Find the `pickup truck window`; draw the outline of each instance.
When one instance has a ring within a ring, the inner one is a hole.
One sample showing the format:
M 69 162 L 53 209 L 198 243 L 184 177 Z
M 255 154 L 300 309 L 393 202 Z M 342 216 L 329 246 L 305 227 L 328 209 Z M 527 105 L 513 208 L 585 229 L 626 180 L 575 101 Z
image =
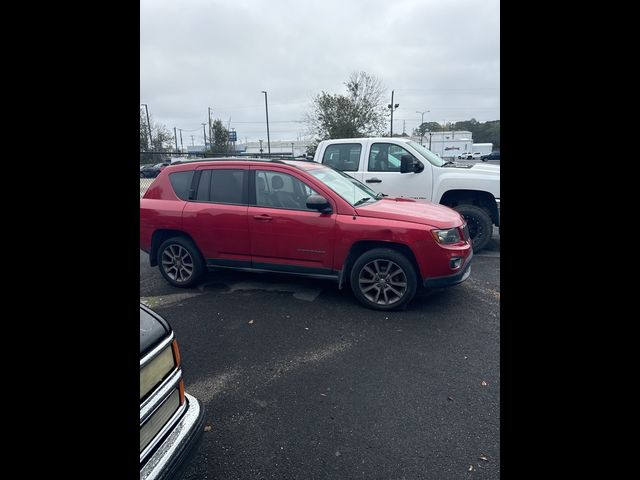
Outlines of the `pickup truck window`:
M 322 163 L 326 165 L 342 171 L 357 171 L 358 169 L 362 146 L 358 143 L 344 143 L 329 145 L 326 149 L 323 156 Z
M 368 165 L 368 171 L 373 172 L 400 172 L 401 160 L 402 155 L 409 155 L 415 160 L 415 156 L 413 155 L 405 149 L 395 144 L 381 143 L 374 143 L 371 147 Z
M 420 153 L 422 157 L 423 157 L 428 161 L 435 166 L 441 167 L 445 162 L 443 159 L 418 143 L 413 141 L 410 141 L 407 143 Z
M 378 200 L 377 194 L 368 187 L 352 177 L 337 170 L 327 169 L 310 169 L 308 173 L 315 177 L 353 206 Z
M 290 175 L 279 172 L 257 170 L 255 175 L 256 187 L 256 206 L 275 208 L 281 208 L 297 210 L 313 210 L 307 208 L 306 203 L 307 197 L 317 193 L 305 183 Z

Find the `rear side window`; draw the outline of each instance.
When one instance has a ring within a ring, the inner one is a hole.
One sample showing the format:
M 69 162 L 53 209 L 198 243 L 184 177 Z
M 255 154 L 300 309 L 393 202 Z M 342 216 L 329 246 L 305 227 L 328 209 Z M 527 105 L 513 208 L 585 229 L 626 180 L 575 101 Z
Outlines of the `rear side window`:
M 218 170 L 214 169 L 211 174 L 209 197 L 209 202 L 231 204 L 247 204 L 246 181 L 247 170 L 221 169 Z
M 328 146 L 325 150 L 323 157 L 322 163 L 341 171 L 358 171 L 359 161 L 362 147 L 360 143 L 346 144 L 333 144 Z
M 194 172 L 192 169 L 191 171 L 187 171 L 172 173 L 169 176 L 170 181 L 173 189 L 176 195 L 182 200 L 188 200 L 189 195 L 189 191 L 191 184 Z

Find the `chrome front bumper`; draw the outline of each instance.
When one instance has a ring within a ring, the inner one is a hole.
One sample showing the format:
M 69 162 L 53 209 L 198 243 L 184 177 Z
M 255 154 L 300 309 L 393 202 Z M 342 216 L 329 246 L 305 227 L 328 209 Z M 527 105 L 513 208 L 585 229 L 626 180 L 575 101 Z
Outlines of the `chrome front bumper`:
M 197 399 L 185 392 L 185 397 L 187 401 L 187 408 L 183 415 L 170 432 L 140 470 L 140 480 L 157 480 L 171 478 L 184 464 L 186 459 L 196 446 L 202 435 L 204 419 L 204 411 Z

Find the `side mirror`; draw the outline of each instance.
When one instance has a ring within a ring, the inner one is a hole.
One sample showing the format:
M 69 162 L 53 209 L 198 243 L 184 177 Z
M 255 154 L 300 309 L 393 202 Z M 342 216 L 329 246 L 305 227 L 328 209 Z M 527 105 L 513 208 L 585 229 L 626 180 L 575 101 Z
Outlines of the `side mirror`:
M 400 173 L 419 173 L 424 170 L 424 166 L 418 161 L 417 161 L 410 155 L 405 154 L 401 156 L 401 162 Z
M 320 195 L 311 195 L 306 199 L 306 204 L 307 208 L 317 210 L 322 213 L 332 213 L 332 208 L 330 204 L 326 198 Z

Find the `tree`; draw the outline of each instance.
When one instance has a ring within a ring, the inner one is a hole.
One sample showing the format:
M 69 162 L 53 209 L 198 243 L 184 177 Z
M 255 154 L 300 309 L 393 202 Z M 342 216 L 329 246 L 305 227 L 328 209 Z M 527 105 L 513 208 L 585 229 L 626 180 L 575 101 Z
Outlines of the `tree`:
M 221 119 L 216 119 L 212 124 L 213 141 L 211 144 L 211 153 L 225 153 L 227 150 L 229 134 L 227 129 L 224 126 Z
M 362 71 L 352 73 L 345 85 L 347 89 L 347 94 L 330 94 L 323 91 L 312 100 L 311 111 L 306 116 L 310 129 L 316 137 L 315 143 L 327 139 L 364 137 L 375 135 L 382 135 L 386 128 L 386 110 L 383 99 L 384 89 L 380 81 L 374 76 Z M 314 145 L 310 150 L 315 150 Z
M 435 132 L 442 131 L 442 125 L 436 122 L 423 122 L 418 128 L 414 129 L 413 135 L 418 136 L 424 136 L 428 132 Z
M 149 138 L 149 128 L 147 122 L 146 114 L 140 109 L 140 151 L 168 152 L 174 150 L 174 136 L 165 125 L 155 123 L 152 117 L 150 117 L 152 141 L 150 145 Z

